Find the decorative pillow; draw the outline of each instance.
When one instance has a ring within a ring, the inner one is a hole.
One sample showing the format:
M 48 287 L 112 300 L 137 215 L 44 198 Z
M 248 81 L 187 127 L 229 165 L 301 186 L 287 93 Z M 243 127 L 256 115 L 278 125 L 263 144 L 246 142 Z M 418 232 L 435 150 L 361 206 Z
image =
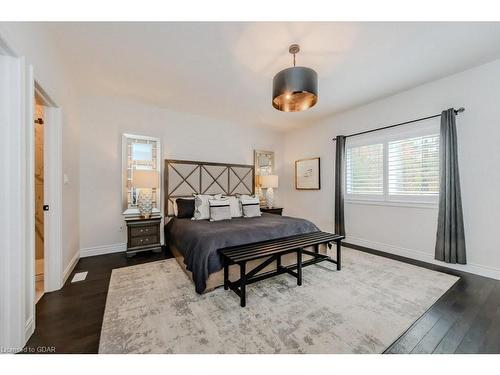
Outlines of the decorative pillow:
M 241 217 L 242 215 L 242 211 L 239 199 L 235 196 L 224 196 L 221 198 L 226 198 L 229 200 L 231 215 L 233 217 Z
M 213 198 L 211 195 L 204 195 L 198 194 L 194 196 L 194 202 L 195 206 L 194 213 L 192 220 L 206 220 L 210 218 L 209 204 L 209 200 Z
M 175 200 L 176 212 L 176 216 L 179 218 L 191 218 L 194 216 L 195 206 L 195 199 L 193 198 L 179 198 Z
M 210 199 L 209 201 L 210 221 L 214 221 L 229 220 L 231 219 L 231 214 L 229 197 L 225 199 Z
M 243 215 L 244 218 L 256 217 L 261 216 L 260 205 L 259 198 L 253 197 L 242 196 L 240 199 Z
M 238 194 L 236 195 L 240 200 L 242 199 L 247 200 L 252 199 L 256 197 L 255 195 Z

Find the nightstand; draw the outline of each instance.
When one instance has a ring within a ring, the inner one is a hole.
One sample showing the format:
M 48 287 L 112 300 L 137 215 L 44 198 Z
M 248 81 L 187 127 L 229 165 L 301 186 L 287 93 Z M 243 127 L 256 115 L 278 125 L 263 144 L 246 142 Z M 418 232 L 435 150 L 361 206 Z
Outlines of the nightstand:
M 157 218 L 143 219 L 126 219 L 127 227 L 127 248 L 126 253 L 127 257 L 134 256 L 136 253 L 144 251 L 150 251 L 161 252 L 162 248 L 161 246 L 160 231 L 161 217 Z
M 283 209 L 284 208 L 272 207 L 274 208 L 262 207 L 260 208 L 261 212 L 263 212 L 273 214 L 282 215 Z

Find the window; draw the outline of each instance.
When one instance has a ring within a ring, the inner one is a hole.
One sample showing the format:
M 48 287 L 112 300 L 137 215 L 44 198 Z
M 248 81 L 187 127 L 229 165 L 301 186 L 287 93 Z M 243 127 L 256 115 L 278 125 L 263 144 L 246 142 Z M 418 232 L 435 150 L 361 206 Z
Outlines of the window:
M 367 196 L 378 195 L 383 195 L 383 144 L 379 143 L 366 145 L 354 146 L 346 149 L 346 164 L 347 168 L 346 173 L 347 177 L 346 192 L 350 195 L 363 195 Z
M 123 158 L 122 162 L 123 176 L 123 207 L 125 215 L 136 215 L 140 212 L 137 207 L 137 200 L 138 190 L 132 187 L 132 182 L 134 170 L 157 170 L 160 176 L 160 140 L 156 138 L 138 135 L 124 134 L 122 138 L 122 148 Z M 161 195 L 160 188 L 155 188 L 153 191 L 153 213 L 160 213 L 160 199 Z
M 436 196 L 439 192 L 439 134 L 430 135 L 411 138 L 388 142 L 388 194 L 394 196 Z
M 383 133 L 376 133 L 359 137 L 348 138 L 346 145 L 346 198 L 353 200 L 364 200 L 402 202 L 436 203 L 439 192 L 439 129 L 437 123 L 433 122 L 428 124 L 421 124 L 396 130 L 392 129 Z

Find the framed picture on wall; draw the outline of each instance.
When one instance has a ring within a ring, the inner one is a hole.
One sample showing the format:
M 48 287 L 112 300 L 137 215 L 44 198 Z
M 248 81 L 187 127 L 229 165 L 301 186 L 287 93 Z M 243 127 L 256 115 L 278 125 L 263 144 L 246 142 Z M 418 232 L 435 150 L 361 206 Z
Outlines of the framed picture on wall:
M 318 157 L 316 158 L 303 159 L 295 161 L 295 188 L 298 190 L 320 190 L 320 158 Z

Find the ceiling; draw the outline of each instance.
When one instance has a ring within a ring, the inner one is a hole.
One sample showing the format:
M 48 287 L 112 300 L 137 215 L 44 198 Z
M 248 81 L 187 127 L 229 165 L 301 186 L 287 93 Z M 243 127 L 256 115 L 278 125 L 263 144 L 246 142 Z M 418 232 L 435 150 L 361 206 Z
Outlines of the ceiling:
M 79 88 L 85 92 L 126 97 L 169 109 L 212 117 L 242 125 L 264 126 L 280 130 L 306 126 L 327 116 L 465 69 L 500 58 L 500 23 L 344 23 L 340 22 L 322 23 L 201 23 L 49 23 L 45 25 L 61 50 L 71 72 L 77 77 Z M 311 67 L 317 71 L 319 79 L 319 102 L 314 108 L 299 113 L 285 113 L 275 110 L 271 104 L 272 77 L 280 70 L 292 65 L 292 60 L 287 48 L 293 43 L 300 43 L 301 51 L 297 56 L 297 65 Z

